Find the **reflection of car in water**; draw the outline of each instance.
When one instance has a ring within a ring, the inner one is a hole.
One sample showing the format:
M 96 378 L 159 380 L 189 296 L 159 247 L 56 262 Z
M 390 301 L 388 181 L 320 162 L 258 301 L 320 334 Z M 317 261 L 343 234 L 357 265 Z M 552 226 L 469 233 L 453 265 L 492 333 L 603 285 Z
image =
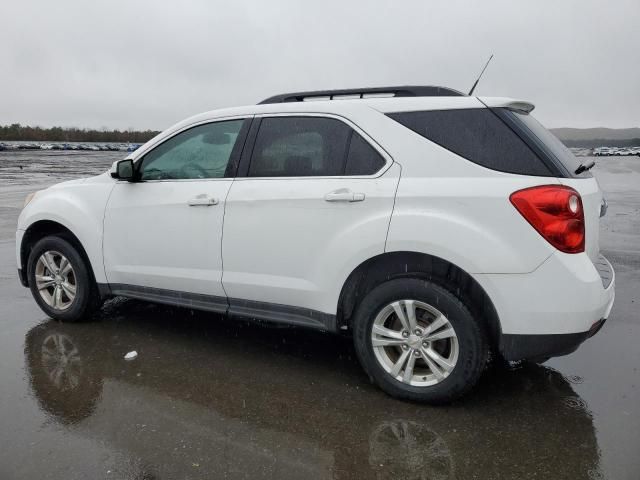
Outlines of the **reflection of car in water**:
M 181 478 L 197 464 L 199 469 L 189 475 L 211 478 L 313 478 L 442 479 L 490 478 L 525 478 L 528 472 L 548 473 L 547 478 L 584 478 L 598 468 L 598 451 L 590 413 L 564 377 L 554 370 L 536 365 L 495 368 L 463 404 L 437 409 L 392 400 L 369 387 L 362 388 L 360 374 L 347 341 L 337 344 L 330 336 L 294 329 L 251 328 L 219 318 L 215 323 L 196 313 L 192 319 L 175 323 L 176 310 L 129 301 L 107 307 L 110 319 L 90 324 L 62 324 L 52 321 L 34 327 L 25 338 L 25 359 L 32 389 L 41 408 L 71 433 L 109 445 L 132 458 L 139 478 Z M 123 359 L 124 353 L 136 349 L 140 356 L 130 363 Z
M 407 421 L 400 419 L 380 422 L 369 437 L 370 453 L 370 466 L 378 478 L 389 478 L 442 480 L 455 478 L 453 460 L 447 445 L 441 437 L 423 422 Z

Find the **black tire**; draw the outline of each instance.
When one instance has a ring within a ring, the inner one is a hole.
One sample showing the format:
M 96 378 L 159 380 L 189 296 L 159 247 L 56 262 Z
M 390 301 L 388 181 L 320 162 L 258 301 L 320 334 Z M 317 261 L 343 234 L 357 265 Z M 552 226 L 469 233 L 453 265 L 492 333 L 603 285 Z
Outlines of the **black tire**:
M 42 310 L 50 317 L 60 321 L 75 322 L 87 319 L 100 307 L 100 297 L 89 265 L 75 246 L 66 239 L 56 236 L 47 236 L 37 242 L 30 252 L 27 265 L 27 272 L 30 289 L 35 300 Z M 47 304 L 40 294 L 35 279 L 36 264 L 41 255 L 47 251 L 54 251 L 59 252 L 67 258 L 73 269 L 76 286 L 76 294 L 71 304 L 65 310 L 58 310 Z
M 370 292 L 357 307 L 353 320 L 354 342 L 357 355 L 362 366 L 374 384 L 393 397 L 415 401 L 436 404 L 448 403 L 463 395 L 476 385 L 488 361 L 489 345 L 485 328 L 471 315 L 470 310 L 459 297 L 450 291 L 433 282 L 411 278 L 402 278 L 383 283 Z M 395 301 L 405 299 L 417 300 L 434 307 L 447 317 L 457 336 L 459 352 L 457 362 L 447 377 L 434 385 L 426 386 L 415 386 L 399 381 L 384 369 L 376 357 L 371 339 L 372 326 L 377 315 L 386 306 Z

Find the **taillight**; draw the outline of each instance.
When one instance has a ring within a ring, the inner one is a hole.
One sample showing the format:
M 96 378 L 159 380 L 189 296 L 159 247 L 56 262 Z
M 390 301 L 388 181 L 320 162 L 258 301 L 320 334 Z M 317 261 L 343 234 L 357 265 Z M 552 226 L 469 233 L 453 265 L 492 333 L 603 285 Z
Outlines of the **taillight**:
M 528 188 L 514 192 L 510 197 L 510 201 L 529 223 L 550 243 L 559 250 L 566 253 L 580 253 L 584 251 L 585 245 L 585 229 L 583 208 L 581 198 L 578 192 L 572 188 L 564 186 L 545 185 Z

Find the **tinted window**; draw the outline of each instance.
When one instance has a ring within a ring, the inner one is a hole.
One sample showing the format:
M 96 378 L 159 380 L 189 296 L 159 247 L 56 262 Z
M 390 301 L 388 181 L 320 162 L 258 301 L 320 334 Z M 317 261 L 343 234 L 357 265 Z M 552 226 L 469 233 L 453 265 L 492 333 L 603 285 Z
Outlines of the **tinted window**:
M 347 175 L 370 175 L 375 173 L 381 169 L 385 164 L 385 160 L 376 150 L 357 133 L 353 132 L 349 147 L 345 173 Z
M 141 180 L 217 178 L 224 177 L 237 138 L 244 120 L 233 120 L 202 125 L 187 130 L 171 138 L 158 146 L 144 156 L 141 168 Z
M 534 136 L 535 141 L 539 142 L 544 149 L 566 168 L 570 175 L 575 175 L 575 170 L 579 167 L 581 163 L 565 145 L 554 135 L 549 131 L 532 116 L 529 114 L 513 111 L 503 110 L 504 114 L 511 116 L 514 121 L 518 122 Z M 591 176 L 590 172 L 586 171 L 580 176 Z
M 433 111 L 407 112 L 389 114 L 390 117 L 424 137 L 457 154 L 475 163 L 494 170 L 525 175 L 546 176 L 552 175 L 550 170 L 519 136 L 514 133 L 500 118 L 489 109 L 468 109 Z
M 255 142 L 248 175 L 254 177 L 307 176 L 332 176 L 342 174 L 347 142 L 351 128 L 336 119 L 313 117 L 275 117 L 262 119 Z

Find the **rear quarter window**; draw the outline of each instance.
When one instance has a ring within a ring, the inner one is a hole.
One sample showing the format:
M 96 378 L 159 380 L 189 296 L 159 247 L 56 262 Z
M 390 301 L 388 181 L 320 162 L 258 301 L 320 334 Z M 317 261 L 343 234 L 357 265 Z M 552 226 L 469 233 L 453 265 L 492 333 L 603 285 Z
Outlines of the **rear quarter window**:
M 467 109 L 424 111 L 392 113 L 388 116 L 425 138 L 474 163 L 490 169 L 508 173 L 535 176 L 554 176 L 551 170 L 521 138 L 494 113 L 489 108 Z
M 548 130 L 530 114 L 526 113 L 499 108 L 496 111 L 500 118 L 513 127 L 517 132 L 522 134 L 533 148 L 538 150 L 540 155 L 566 170 L 565 174 L 559 176 L 578 177 L 591 177 L 592 175 L 588 170 L 580 174 L 575 173 L 581 163 L 565 145 L 552 133 Z

